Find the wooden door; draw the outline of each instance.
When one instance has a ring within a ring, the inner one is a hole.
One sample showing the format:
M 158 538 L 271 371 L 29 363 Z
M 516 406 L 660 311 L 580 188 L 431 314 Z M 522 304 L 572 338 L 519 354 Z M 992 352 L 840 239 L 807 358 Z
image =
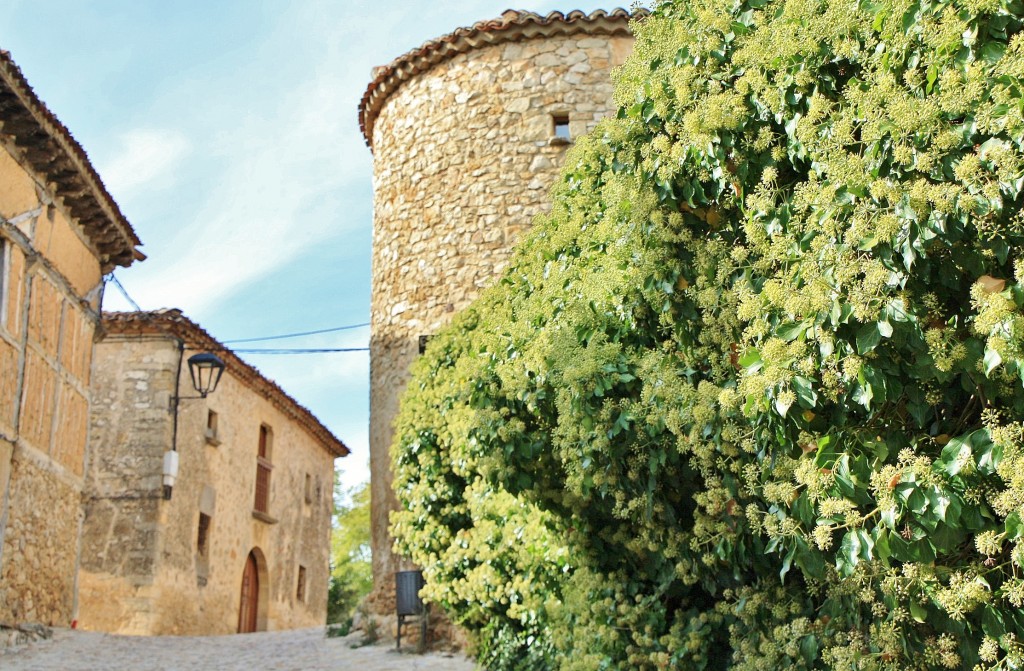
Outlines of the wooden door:
M 256 558 L 252 552 L 247 558 L 245 567 L 243 572 L 239 616 L 238 633 L 244 633 L 256 632 L 257 624 L 259 582 Z

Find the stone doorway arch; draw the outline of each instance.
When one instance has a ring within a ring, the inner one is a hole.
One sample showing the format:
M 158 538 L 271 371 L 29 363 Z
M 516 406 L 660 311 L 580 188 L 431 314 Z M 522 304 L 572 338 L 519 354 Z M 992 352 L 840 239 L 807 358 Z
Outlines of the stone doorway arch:
M 269 587 L 269 575 L 264 555 L 258 547 L 254 547 L 247 557 L 243 568 L 239 606 L 238 633 L 248 633 L 266 630 Z

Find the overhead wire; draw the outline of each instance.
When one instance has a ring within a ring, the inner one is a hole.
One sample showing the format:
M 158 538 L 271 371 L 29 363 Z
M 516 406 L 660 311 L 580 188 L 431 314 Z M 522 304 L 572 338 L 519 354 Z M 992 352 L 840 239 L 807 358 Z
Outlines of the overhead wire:
M 126 300 L 133 308 L 137 312 L 142 312 L 141 308 L 137 302 L 133 300 L 124 287 L 113 272 L 106 276 L 108 280 L 112 282 Z
M 328 328 L 303 332 L 293 333 L 271 336 L 237 339 L 224 340 L 223 343 L 238 343 L 255 342 L 275 340 L 292 338 L 354 329 L 369 326 L 370 322 Z
M 250 348 L 236 349 L 232 348 L 230 351 L 237 353 L 252 354 L 304 354 L 327 353 L 350 352 L 365 352 L 371 349 L 368 347 L 355 347 L 351 348 L 284 348 L 280 349 L 266 348 Z
M 296 354 L 363 352 L 369 351 L 370 347 L 320 348 L 232 348 L 224 347 L 220 350 L 243 354 L 266 354 L 273 355 Z M 221 341 L 222 344 L 259 342 L 292 338 L 357 329 L 370 326 L 369 322 L 301 332 L 290 333 L 272 336 L 237 339 Z M 133 300 L 122 284 L 114 274 L 110 273 L 105 279 L 113 283 L 128 303 L 138 312 L 143 311 L 137 302 Z

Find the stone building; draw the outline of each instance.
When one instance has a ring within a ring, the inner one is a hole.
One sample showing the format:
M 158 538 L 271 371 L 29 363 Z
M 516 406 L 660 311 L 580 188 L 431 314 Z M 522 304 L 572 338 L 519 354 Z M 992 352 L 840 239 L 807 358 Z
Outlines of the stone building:
M 78 619 L 80 628 L 120 633 L 202 635 L 317 626 L 326 622 L 334 459 L 349 454 L 345 445 L 280 387 L 234 355 L 177 310 L 104 314 L 104 338 L 97 343 L 93 366 L 90 459 L 86 479 Z M 198 352 L 215 352 L 227 365 L 219 384 L 205 399 L 196 397 L 186 360 Z M 164 487 L 165 454 L 177 448 L 177 477 L 167 500 Z
M 68 626 L 74 616 L 76 566 L 78 561 L 83 479 L 86 464 L 91 362 L 103 288 L 103 274 L 144 257 L 136 251 L 139 240 L 94 170 L 81 146 L 37 97 L 7 52 L 0 51 L 0 622 L 30 622 Z
M 613 113 L 611 71 L 631 52 L 630 14 L 622 9 L 611 12 L 538 14 L 510 10 L 496 20 L 481 22 L 428 42 L 375 71 L 359 107 L 359 121 L 374 158 L 374 216 L 372 274 L 371 397 L 370 428 L 374 594 L 375 609 L 383 614 L 393 609 L 393 572 L 404 567 L 392 553 L 387 516 L 395 507 L 389 453 L 398 401 L 421 341 L 449 321 L 453 313 L 469 304 L 503 269 L 518 235 L 547 207 L 548 195 L 572 138 L 589 131 L 598 120 Z

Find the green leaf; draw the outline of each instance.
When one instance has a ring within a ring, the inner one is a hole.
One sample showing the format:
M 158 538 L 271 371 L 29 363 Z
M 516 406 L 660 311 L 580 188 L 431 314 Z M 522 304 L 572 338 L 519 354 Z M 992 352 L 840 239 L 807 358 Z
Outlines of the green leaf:
M 985 44 L 979 51 L 979 58 L 991 64 L 995 63 L 1002 58 L 1006 48 L 1006 44 L 997 41 L 993 41 Z
M 876 323 L 870 323 L 862 326 L 858 331 L 856 337 L 857 349 L 860 354 L 866 354 L 875 348 L 879 343 L 881 339 L 881 333 Z
M 892 336 L 893 332 L 893 328 L 891 324 L 887 321 L 879 321 L 877 324 L 877 329 L 881 337 L 888 338 Z
M 812 634 L 800 639 L 799 647 L 801 656 L 805 662 L 808 668 L 813 667 L 815 661 L 818 657 L 819 644 L 816 636 Z
M 876 527 L 874 531 L 875 538 L 874 541 L 874 548 L 876 556 L 884 563 L 887 563 L 889 558 L 893 554 L 889 544 L 889 531 L 883 527 Z
M 779 575 L 780 581 L 784 581 L 785 576 L 789 571 L 797 552 L 797 546 L 794 544 L 785 555 Z
M 801 336 L 805 331 L 807 327 L 807 324 L 803 322 L 795 323 L 790 322 L 780 325 L 776 330 L 776 335 L 784 340 L 791 341 L 795 340 Z
M 927 618 L 927 610 L 914 595 L 909 600 L 910 612 L 914 620 L 920 623 L 924 623 Z
M 942 470 L 950 476 L 955 476 L 960 472 L 965 464 L 973 460 L 973 454 L 971 446 L 962 438 L 957 437 L 950 440 L 943 449 L 939 459 L 936 463 Z
M 1011 513 L 1005 520 L 1004 526 L 1008 541 L 1013 541 L 1019 539 L 1024 533 L 1024 524 L 1018 512 Z
M 994 349 L 986 347 L 984 358 L 985 372 L 987 377 L 991 375 L 992 371 L 996 369 L 1003 361 L 999 352 Z
M 1008 632 L 1007 631 L 1002 612 L 1001 610 L 990 605 L 985 605 L 982 610 L 981 626 L 984 633 L 988 636 L 997 640 Z
M 798 401 L 802 407 L 809 408 L 815 408 L 818 396 L 813 387 L 813 381 L 801 376 L 794 376 L 792 383 Z
M 837 554 L 837 569 L 842 576 L 847 577 L 853 574 L 856 567 L 860 560 L 861 550 L 861 542 L 856 530 L 851 530 L 845 534 Z
M 854 387 L 852 391 L 852 399 L 857 403 L 861 405 L 866 409 L 870 409 L 871 403 L 874 397 L 874 390 L 871 384 L 865 380 L 861 379 Z
M 753 348 L 750 348 L 739 358 L 738 363 L 741 367 L 752 369 L 750 372 L 755 372 L 761 367 L 762 361 L 761 356 L 758 350 Z

